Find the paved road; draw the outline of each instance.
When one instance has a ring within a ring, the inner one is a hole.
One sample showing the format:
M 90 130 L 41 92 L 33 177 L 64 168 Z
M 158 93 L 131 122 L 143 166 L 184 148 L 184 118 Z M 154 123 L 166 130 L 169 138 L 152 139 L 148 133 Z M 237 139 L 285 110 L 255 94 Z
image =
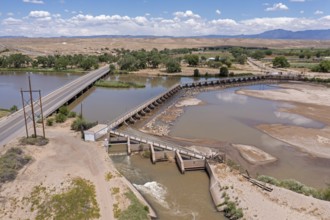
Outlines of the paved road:
M 259 69 L 260 72 L 265 73 L 273 74 L 280 73 L 280 71 L 282 75 L 299 75 L 301 72 L 294 70 L 289 70 L 282 68 L 273 68 L 266 65 L 260 61 L 254 59 L 249 57 L 247 61 L 247 63 L 251 66 L 257 68 L 255 69 Z
M 104 75 L 109 71 L 109 66 L 106 66 L 99 69 L 86 74 L 67 84 L 47 95 L 42 97 L 43 111 L 45 118 L 51 114 L 64 104 L 98 79 Z M 25 133 L 25 127 L 23 111 L 21 108 L 20 110 L 13 114 L 5 118 L 0 121 L 0 147 L 7 143 L 12 139 L 16 137 Z M 41 111 L 37 104 L 35 108 L 35 113 L 37 114 Z M 28 115 L 31 115 L 30 110 L 30 105 L 26 109 Z M 32 121 L 29 119 L 29 128 L 32 124 Z

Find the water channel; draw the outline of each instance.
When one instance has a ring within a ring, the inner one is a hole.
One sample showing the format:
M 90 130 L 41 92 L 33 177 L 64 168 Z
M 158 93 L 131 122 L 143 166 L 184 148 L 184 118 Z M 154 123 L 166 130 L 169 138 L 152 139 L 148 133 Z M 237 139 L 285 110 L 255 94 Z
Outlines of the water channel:
M 256 129 L 254 126 L 261 123 L 274 123 L 291 124 L 308 127 L 319 128 L 324 124 L 298 115 L 282 114 L 276 110 L 280 107 L 290 107 L 290 104 L 253 98 L 235 94 L 236 88 L 222 90 L 203 92 L 196 96 L 203 101 L 205 105 L 185 107 L 185 114 L 178 119 L 169 135 L 187 138 L 195 138 L 244 144 L 253 145 L 265 151 L 278 158 L 278 161 L 270 165 L 254 166 L 239 160 L 242 165 L 251 172 L 270 175 L 280 178 L 294 178 L 312 186 L 319 187 L 330 181 L 329 160 L 315 159 L 278 140 L 272 138 Z M 155 208 L 161 219 L 224 219 L 222 214 L 216 212 L 209 193 L 209 181 L 206 173 L 201 171 L 191 172 L 181 175 L 176 167 L 175 163 L 164 162 L 152 165 L 148 159 L 144 159 L 139 156 L 112 157 L 116 167 L 136 186 Z M 83 111 L 84 117 L 91 121 L 108 122 L 125 112 L 169 88 L 176 83 L 192 81 L 192 78 L 165 77 L 140 77 L 128 75 L 111 76 L 110 80 L 132 81 L 147 84 L 145 89 L 121 89 L 93 88 L 71 104 L 70 108 L 77 112 Z M 14 104 L 20 106 L 20 96 L 19 91 L 21 87 L 27 88 L 27 75 L 23 73 L 1 73 L 0 78 L 0 94 L 7 94 L 0 96 L 0 108 L 9 108 Z M 49 74 L 42 74 L 32 73 L 32 82 L 34 89 L 41 89 L 43 96 L 79 76 L 68 74 L 61 75 Z M 254 89 L 269 89 L 273 87 L 263 86 L 246 87 Z

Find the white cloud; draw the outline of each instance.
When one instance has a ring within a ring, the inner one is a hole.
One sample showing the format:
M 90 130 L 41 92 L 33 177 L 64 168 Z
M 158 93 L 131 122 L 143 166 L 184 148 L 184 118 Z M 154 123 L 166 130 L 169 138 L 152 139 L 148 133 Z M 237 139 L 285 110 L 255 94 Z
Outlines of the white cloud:
M 160 36 L 164 35 L 175 36 L 222 35 L 255 34 L 274 29 L 284 29 L 296 31 L 310 29 L 330 29 L 330 15 L 324 16 L 319 18 L 289 17 L 264 17 L 241 20 L 228 19 L 228 18 L 209 20 L 191 11 L 177 12 L 171 16 L 161 17 L 154 17 L 150 15 L 145 15 L 133 17 L 118 15 L 109 15 L 105 14 L 97 15 L 93 15 L 80 13 L 75 15 L 68 13 L 68 18 L 61 17 L 61 14 L 52 14 L 46 11 L 31 11 L 27 16 L 20 19 L 15 19 L 11 17 L 7 19 L 0 19 L 1 26 L 0 31 L 0 35 L 21 35 L 34 37 L 61 36 L 65 35 L 69 36 L 80 35 L 156 35 Z
M 301 10 L 300 13 L 303 14 L 305 13 L 304 10 Z
M 7 16 L 11 17 L 15 15 L 14 14 L 13 12 L 9 12 L 8 11 Z
M 271 7 L 266 8 L 265 10 L 268 11 L 276 11 L 283 10 L 287 10 L 289 9 L 285 4 L 281 3 L 277 3 L 275 4 Z
M 305 0 L 290 0 L 290 2 L 305 2 Z
M 52 17 L 56 18 L 60 18 L 61 16 L 61 14 L 53 14 Z
M 216 14 L 221 15 L 221 12 L 218 8 L 216 11 Z
M 177 19 L 178 18 L 200 18 L 200 15 L 196 14 L 195 14 L 190 10 L 185 11 L 187 12 L 180 12 L 182 11 L 176 12 L 174 14 Z
M 316 15 L 320 15 L 324 14 L 324 12 L 320 10 L 318 10 L 313 13 Z
M 24 3 L 40 4 L 44 4 L 44 1 L 40 0 L 23 0 Z
M 9 26 L 14 25 L 18 25 L 22 23 L 22 21 L 23 20 L 17 19 L 10 17 L 11 18 L 7 18 L 2 21 L 2 25 L 7 25 Z
M 29 13 L 29 17 L 34 18 L 42 18 L 49 17 L 52 15 L 47 11 L 32 11 Z

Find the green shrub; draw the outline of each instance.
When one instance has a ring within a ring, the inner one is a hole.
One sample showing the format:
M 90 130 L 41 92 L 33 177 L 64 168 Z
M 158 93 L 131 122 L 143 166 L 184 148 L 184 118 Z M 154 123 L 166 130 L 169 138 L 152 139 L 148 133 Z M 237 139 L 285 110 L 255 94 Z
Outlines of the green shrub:
M 12 113 L 17 111 L 18 109 L 19 108 L 15 105 L 13 105 L 10 109 L 11 114 Z
M 59 113 L 64 115 L 67 116 L 68 116 L 69 112 L 70 112 L 67 106 L 63 106 L 59 108 Z
M 148 219 L 148 215 L 149 209 L 146 209 L 144 205 L 140 202 L 132 191 L 130 191 L 124 194 L 130 200 L 130 204 L 128 208 L 120 213 L 119 220 L 136 219 L 140 219 L 140 220 L 144 219 Z
M 257 180 L 267 183 L 269 183 L 273 185 L 278 186 L 280 185 L 280 180 L 279 182 L 276 178 L 264 175 L 261 175 L 257 177 Z
M 76 120 L 75 119 L 71 125 L 71 129 L 76 131 L 87 130 L 91 128 L 92 127 L 93 127 L 99 123 L 97 122 L 88 122 L 84 120 L 86 119 L 78 118 Z
M 35 135 L 31 135 L 30 137 L 24 137 L 20 139 L 20 144 L 23 145 L 28 145 L 43 146 L 47 144 L 48 144 L 49 140 L 48 139 L 41 136 L 36 136 L 35 138 Z
M 228 217 L 230 219 L 235 220 L 239 219 L 243 217 L 243 212 L 241 208 L 237 208 L 235 202 L 230 201 L 227 199 L 225 203 L 226 204 L 226 208 L 224 209 L 224 213 L 226 217 Z
M 12 148 L 6 151 L 6 153 L 0 157 L 0 183 L 4 183 L 8 181 L 11 181 L 15 179 L 19 170 L 31 160 L 31 157 L 25 155 L 21 148 Z
M 199 69 L 195 69 L 194 72 L 193 76 L 196 77 L 200 77 L 200 73 Z
M 224 66 L 220 68 L 219 75 L 221 77 L 228 77 L 229 73 L 229 71 L 227 67 Z
M 76 112 L 70 111 L 68 115 L 68 118 L 75 118 L 77 116 Z
M 328 201 L 330 201 L 330 185 L 328 185 L 328 187 L 320 191 L 322 192 L 320 193 L 321 195 L 321 199 Z
M 29 197 L 25 197 L 25 201 L 29 202 L 31 205 L 31 210 L 36 210 L 36 220 L 53 219 L 72 219 L 76 220 L 95 219 L 100 219 L 100 210 L 96 198 L 96 194 L 95 187 L 92 182 L 88 180 L 80 178 L 76 178 L 71 181 L 69 186 L 56 193 L 50 189 L 40 186 L 36 186 Z
M 46 121 L 46 125 L 49 126 L 53 126 L 54 123 L 54 119 L 52 118 L 48 118 Z
M 270 184 L 285 188 L 292 191 L 309 196 L 320 199 L 330 201 L 330 186 L 326 187 L 328 188 L 318 190 L 312 187 L 309 187 L 303 184 L 298 181 L 291 179 L 282 180 L 282 181 L 269 176 L 262 175 L 257 177 L 258 180 L 266 183 L 270 183 Z
M 57 114 L 56 113 L 55 119 L 56 123 L 62 123 L 66 121 L 67 117 L 67 116 L 61 113 Z
M 303 193 L 303 189 L 304 185 L 301 183 L 295 180 L 291 179 L 289 179 L 281 181 L 280 186 L 281 186 L 292 191 L 300 193 Z

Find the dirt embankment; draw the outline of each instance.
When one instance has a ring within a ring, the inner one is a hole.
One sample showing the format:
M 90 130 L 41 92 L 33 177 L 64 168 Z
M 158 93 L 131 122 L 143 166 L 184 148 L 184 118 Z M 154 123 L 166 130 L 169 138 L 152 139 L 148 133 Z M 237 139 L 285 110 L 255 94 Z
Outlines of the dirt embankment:
M 290 191 L 289 190 L 269 185 L 274 190 L 271 192 L 267 192 L 252 184 L 236 171 L 231 169 L 223 164 L 219 164 L 217 165 L 211 165 L 215 178 L 219 184 L 213 185 L 218 188 L 213 190 L 214 192 L 218 192 L 217 197 L 223 198 L 228 197 L 230 201 L 237 203 L 238 207 L 242 208 L 244 214 L 243 218 L 256 220 L 271 219 L 277 220 L 288 219 L 292 220 L 309 219 L 314 220 L 325 219 L 323 220 L 329 219 L 330 213 L 329 207 L 330 203 L 326 201 L 320 200 Z
M 261 91 L 253 90 L 241 90 L 236 93 L 271 100 L 284 101 L 293 104 L 293 107 L 279 109 L 280 112 L 283 112 L 302 115 L 308 118 L 321 122 L 325 125 L 322 129 L 301 127 L 300 126 L 273 124 L 275 125 L 263 124 L 256 127 L 273 137 L 290 144 L 305 152 L 306 152 L 313 156 L 325 158 L 330 158 L 330 88 L 322 86 L 298 83 L 300 84 L 280 84 L 281 89 L 273 90 L 265 90 Z

